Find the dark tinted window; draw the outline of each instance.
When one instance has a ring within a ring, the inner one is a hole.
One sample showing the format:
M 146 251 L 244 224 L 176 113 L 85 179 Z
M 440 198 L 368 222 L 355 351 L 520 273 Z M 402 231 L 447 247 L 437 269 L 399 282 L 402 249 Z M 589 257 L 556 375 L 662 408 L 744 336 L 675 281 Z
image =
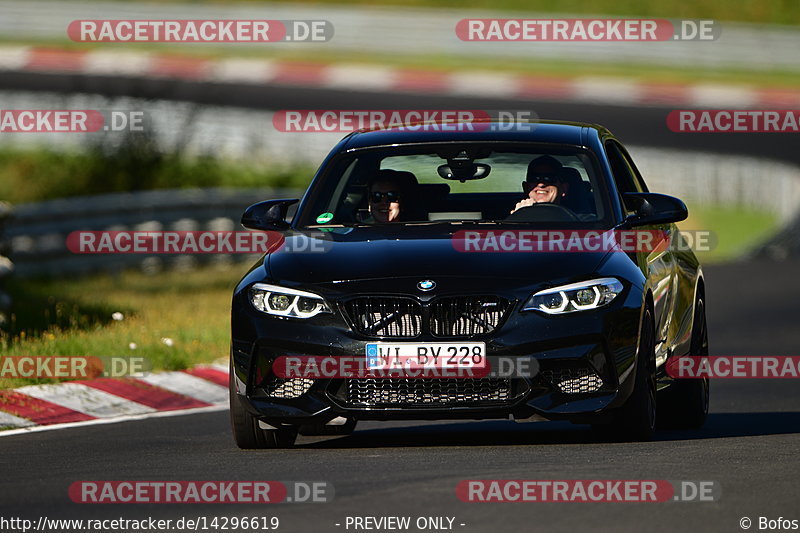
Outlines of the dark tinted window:
M 617 188 L 621 195 L 627 192 L 643 192 L 642 181 L 637 175 L 638 171 L 634 171 L 629 164 L 623 149 L 615 142 L 610 140 L 605 143 L 607 154 Z M 634 207 L 623 204 L 627 215 L 635 212 Z M 621 202 L 624 199 L 620 198 Z
M 388 209 L 389 193 L 396 192 L 402 212 L 399 223 L 532 222 L 518 217 L 507 220 L 517 203 L 527 196 L 522 190 L 529 164 L 538 158 L 548 156 L 558 161 L 559 169 L 553 171 L 564 186 L 557 208 L 538 211 L 544 217 L 536 223 L 572 223 L 592 227 L 608 227 L 611 221 L 607 189 L 597 168 L 597 160 L 591 152 L 574 146 L 515 143 L 433 143 L 361 149 L 335 158 L 311 189 L 298 219 L 299 226 L 323 226 L 386 223 L 375 209 Z M 397 192 L 379 180 L 386 172 L 413 176 L 413 187 L 397 187 Z M 482 168 L 467 180 L 447 173 L 447 169 L 466 164 Z

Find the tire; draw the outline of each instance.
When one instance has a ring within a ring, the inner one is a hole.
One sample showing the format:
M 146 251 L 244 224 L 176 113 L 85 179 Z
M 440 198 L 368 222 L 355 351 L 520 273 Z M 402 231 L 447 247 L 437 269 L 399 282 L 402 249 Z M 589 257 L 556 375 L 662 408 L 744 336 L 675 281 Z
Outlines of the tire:
M 647 308 L 644 313 L 641 326 L 638 350 L 636 356 L 636 369 L 634 389 L 624 405 L 614 413 L 611 423 L 593 426 L 606 439 L 616 441 L 651 441 L 654 435 L 657 416 L 655 362 L 654 322 L 651 309 Z
M 264 430 L 259 427 L 257 418 L 244 409 L 235 391 L 234 372 L 231 364 L 229 383 L 230 416 L 232 432 L 238 448 L 245 449 L 288 448 L 293 446 L 297 436 L 297 428 L 292 426 L 275 430 Z
M 703 426 L 707 418 L 710 394 L 708 377 L 700 379 L 675 379 L 663 396 L 663 400 L 660 404 L 662 410 L 659 415 L 663 421 L 663 427 L 679 429 L 697 429 Z M 698 296 L 695 306 L 695 314 L 693 320 L 690 356 L 709 356 L 707 325 L 703 296 Z
M 299 433 L 305 436 L 344 436 L 352 434 L 355 429 L 357 422 L 355 419 L 349 419 L 345 424 L 336 426 L 321 424 L 310 424 L 300 426 Z

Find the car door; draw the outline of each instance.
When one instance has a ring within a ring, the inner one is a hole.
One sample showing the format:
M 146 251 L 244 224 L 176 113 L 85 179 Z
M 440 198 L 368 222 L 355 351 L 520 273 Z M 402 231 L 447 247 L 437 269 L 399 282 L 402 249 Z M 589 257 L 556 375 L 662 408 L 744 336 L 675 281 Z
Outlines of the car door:
M 647 270 L 647 276 L 652 286 L 656 332 L 656 363 L 659 367 L 669 355 L 669 347 L 674 345 L 672 322 L 677 290 L 676 261 L 671 248 L 660 246 L 649 252 L 642 252 Z M 645 184 L 632 160 L 623 146 L 611 138 L 604 143 L 617 187 L 620 193 L 633 192 L 648 192 Z M 676 228 L 674 224 L 644 226 L 637 229 L 663 232 L 670 240 Z M 633 207 L 622 203 L 627 215 L 635 213 Z

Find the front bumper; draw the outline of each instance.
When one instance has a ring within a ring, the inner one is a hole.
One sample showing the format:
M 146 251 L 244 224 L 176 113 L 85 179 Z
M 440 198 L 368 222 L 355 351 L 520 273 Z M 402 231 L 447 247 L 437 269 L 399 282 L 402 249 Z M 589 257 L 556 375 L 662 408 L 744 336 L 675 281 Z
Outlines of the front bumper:
M 642 293 L 629 286 L 616 300 L 604 308 L 561 316 L 547 316 L 534 312 L 520 312 L 521 301 L 516 299 L 503 324 L 494 333 L 459 340 L 477 340 L 485 342 L 488 356 L 515 359 L 536 359 L 536 373 L 508 378 L 508 383 L 467 383 L 454 385 L 434 382 L 429 378 L 397 381 L 391 384 L 352 383 L 344 379 L 319 379 L 305 385 L 299 397 L 275 397 L 274 376 L 271 372 L 272 361 L 282 356 L 364 357 L 366 344 L 375 340 L 360 336 L 347 325 L 347 320 L 337 312 L 303 320 L 268 316 L 253 310 L 242 291 L 234 295 L 232 319 L 232 364 L 236 397 L 248 411 L 269 425 L 324 423 L 339 416 L 358 420 L 441 419 L 522 419 L 539 418 L 580 422 L 598 422 L 626 400 L 633 388 L 636 348 L 642 301 Z M 592 392 L 566 392 L 557 387 L 557 378 L 574 372 L 583 373 L 586 368 L 601 380 L 602 385 Z M 401 401 L 410 396 L 419 398 L 432 390 L 454 391 L 445 394 L 447 401 Z M 363 396 L 353 396 L 360 388 L 378 394 L 377 401 L 365 402 Z M 400 402 L 384 401 L 399 389 Z M 442 342 L 441 338 L 423 338 L 413 342 Z M 484 399 L 473 390 L 489 390 Z M 496 395 L 498 386 L 505 392 Z M 431 381 L 424 384 L 407 382 Z

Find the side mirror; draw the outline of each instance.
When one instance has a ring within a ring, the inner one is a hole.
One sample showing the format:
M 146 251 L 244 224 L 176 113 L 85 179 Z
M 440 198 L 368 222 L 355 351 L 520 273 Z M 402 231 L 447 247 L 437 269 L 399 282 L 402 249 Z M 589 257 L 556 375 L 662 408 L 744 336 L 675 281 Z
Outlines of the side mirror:
M 290 228 L 290 224 L 286 220 L 288 208 L 299 201 L 298 199 L 280 199 L 276 200 L 269 200 L 256 203 L 248 207 L 243 214 L 241 221 L 242 226 L 249 229 L 269 231 L 282 231 Z
M 635 208 L 636 214 L 629 216 L 624 223 L 629 226 L 655 225 L 678 222 L 684 220 L 688 217 L 688 209 L 682 200 L 671 196 L 655 193 L 640 193 L 623 193 L 623 200 L 627 206 Z

